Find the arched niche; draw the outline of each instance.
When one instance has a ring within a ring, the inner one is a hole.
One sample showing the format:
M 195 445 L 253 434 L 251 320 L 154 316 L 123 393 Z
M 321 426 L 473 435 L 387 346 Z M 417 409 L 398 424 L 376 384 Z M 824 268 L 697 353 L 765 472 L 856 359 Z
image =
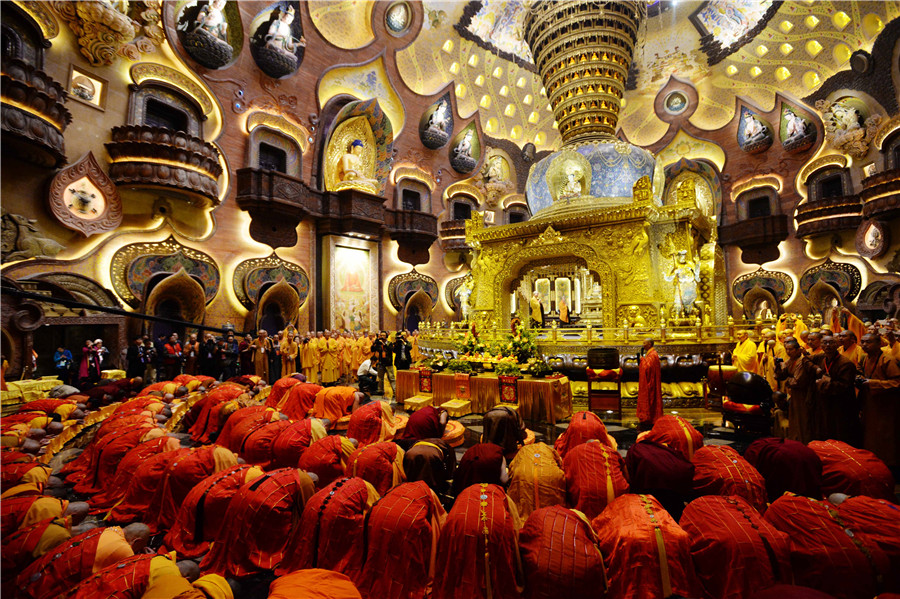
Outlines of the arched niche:
M 299 311 L 301 302 L 296 290 L 282 278 L 276 282 L 263 288 L 256 309 L 254 320 L 254 330 L 266 329 L 271 335 L 291 325 L 296 328 L 299 318 Z
M 253 128 L 248 138 L 248 167 L 278 172 L 300 180 L 302 173 L 302 149 L 294 139 L 272 128 L 261 125 Z
M 736 199 L 737 216 L 738 221 L 774 215 L 779 212 L 780 203 L 778 199 L 778 192 L 775 187 L 768 185 L 763 185 L 740 193 Z
M 198 138 L 203 138 L 202 124 L 205 119 L 202 107 L 191 97 L 175 87 L 161 82 L 143 83 L 131 89 L 128 111 L 128 124 L 167 128 L 173 131 L 179 131 Z
M 418 289 L 408 298 L 402 312 L 400 324 L 398 328 L 404 328 L 412 332 L 419 328 L 419 323 L 430 319 L 433 308 L 432 298 L 422 289 Z
M 206 296 L 203 288 L 197 280 L 185 272 L 184 268 L 179 268 L 175 273 L 163 276 L 155 281 L 151 279 L 152 288 L 145 297 L 141 310 L 144 314 L 179 320 L 190 323 L 202 324 L 205 318 Z M 144 333 L 149 333 L 151 328 L 154 340 L 161 334 L 179 333 L 179 338 L 183 339 L 186 332 L 181 325 L 163 322 L 152 322 L 145 321 Z

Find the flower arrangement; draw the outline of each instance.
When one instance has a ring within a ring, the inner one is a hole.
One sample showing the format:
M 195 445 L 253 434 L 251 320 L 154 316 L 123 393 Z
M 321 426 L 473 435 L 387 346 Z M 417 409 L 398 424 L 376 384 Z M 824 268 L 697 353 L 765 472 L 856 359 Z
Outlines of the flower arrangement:
M 448 366 L 448 361 L 444 356 L 437 355 L 423 362 L 423 366 L 430 369 L 435 372 L 439 372 L 444 370 Z
M 537 359 L 530 363 L 527 369 L 527 372 L 534 377 L 539 378 L 543 377 L 550 373 L 551 373 L 551 369 L 543 360 Z
M 520 364 L 525 364 L 531 359 L 539 357 L 539 353 L 536 338 L 535 332 L 531 329 L 526 328 L 522 323 L 516 325 L 515 330 L 507 339 L 506 345 L 503 353 L 514 356 Z
M 464 335 L 458 349 L 458 354 L 463 355 L 479 355 L 485 353 L 488 349 L 488 345 L 481 341 L 478 335 L 474 323 L 471 328 Z
M 447 368 L 448 371 L 456 373 L 471 373 L 473 369 L 470 362 L 465 360 L 459 359 L 454 359 L 449 361 Z

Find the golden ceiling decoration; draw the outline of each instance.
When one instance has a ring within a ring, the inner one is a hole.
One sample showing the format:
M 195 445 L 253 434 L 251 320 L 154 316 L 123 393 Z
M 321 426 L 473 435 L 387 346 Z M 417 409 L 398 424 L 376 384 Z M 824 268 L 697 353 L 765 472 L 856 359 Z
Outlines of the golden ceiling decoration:
M 373 41 L 375 37 L 372 27 L 372 11 L 374 7 L 374 2 L 354 0 L 343 0 L 326 2 L 309 2 L 307 5 L 311 19 L 318 32 L 329 42 L 342 49 L 352 50 L 364 47 Z

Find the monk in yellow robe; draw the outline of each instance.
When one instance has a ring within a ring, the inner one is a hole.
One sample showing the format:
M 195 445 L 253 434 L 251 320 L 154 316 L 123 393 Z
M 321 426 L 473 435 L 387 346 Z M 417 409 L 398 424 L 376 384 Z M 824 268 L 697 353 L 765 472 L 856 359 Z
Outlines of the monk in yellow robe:
M 268 337 L 268 332 L 264 330 L 259 330 L 257 339 L 251 345 L 255 374 L 268 382 L 269 382 L 269 355 L 274 349 L 272 341 Z
M 361 364 L 364 360 L 362 356 L 363 352 L 363 341 L 364 335 L 356 333 L 350 345 L 351 359 L 350 376 L 350 380 L 353 380 Z
M 313 383 L 317 382 L 318 365 L 317 342 L 315 334 L 311 332 L 307 332 L 306 342 L 301 345 L 301 357 L 302 371 L 308 382 Z
M 857 342 L 858 339 L 857 334 L 848 328 L 840 333 L 837 337 L 840 341 L 841 345 L 839 349 L 839 353 L 850 360 L 857 367 L 860 361 L 866 354 Z
M 749 372 L 753 373 L 757 372 L 757 347 L 755 343 L 749 339 L 748 331 L 740 331 L 738 334 L 738 343 L 732 353 L 732 364 L 740 371 Z
M 326 341 L 321 346 L 322 361 L 321 362 L 322 384 L 325 385 L 338 381 L 340 374 L 340 356 L 339 358 L 340 343 L 326 330 L 324 340 Z
M 419 348 L 418 339 L 419 332 L 416 329 L 413 333 L 410 339 L 412 345 L 411 356 L 413 363 L 417 363 L 424 359 L 424 355 L 420 352 Z
M 299 354 L 299 344 L 293 330 L 286 331 L 280 345 L 282 365 L 282 373 L 285 377 L 297 372 L 296 360 Z

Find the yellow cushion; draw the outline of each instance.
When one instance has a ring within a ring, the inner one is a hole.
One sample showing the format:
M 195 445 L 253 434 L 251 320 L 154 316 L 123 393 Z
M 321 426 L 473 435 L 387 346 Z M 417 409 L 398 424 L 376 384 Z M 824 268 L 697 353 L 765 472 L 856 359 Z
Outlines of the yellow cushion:
M 427 406 L 431 406 L 433 399 L 431 396 L 422 396 L 418 395 L 406 399 L 404 402 L 404 406 L 405 410 L 412 412 Z
M 442 404 L 441 407 L 447 410 L 448 414 L 452 417 L 457 418 L 467 415 L 471 413 L 471 401 L 469 400 L 454 399 Z

